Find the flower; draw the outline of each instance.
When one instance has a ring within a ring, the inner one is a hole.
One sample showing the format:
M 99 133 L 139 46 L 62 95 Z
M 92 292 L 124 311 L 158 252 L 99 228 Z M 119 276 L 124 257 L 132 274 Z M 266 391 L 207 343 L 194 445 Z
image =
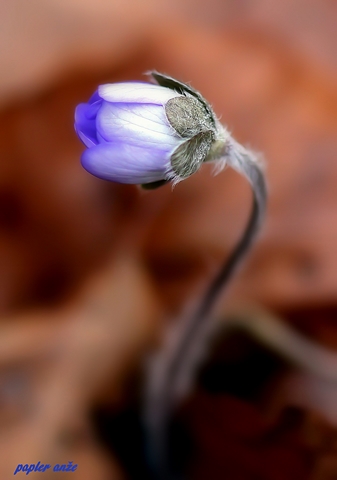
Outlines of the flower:
M 87 148 L 82 155 L 81 160 L 83 167 L 92 174 L 100 178 L 121 183 L 152 185 L 156 186 L 171 180 L 176 183 L 188 177 L 200 168 L 203 162 L 217 158 L 225 143 L 225 131 L 216 118 L 211 108 L 201 95 L 191 87 L 154 71 L 151 76 L 158 84 L 132 82 L 101 85 L 88 102 L 78 105 L 75 112 L 75 129 L 79 137 Z

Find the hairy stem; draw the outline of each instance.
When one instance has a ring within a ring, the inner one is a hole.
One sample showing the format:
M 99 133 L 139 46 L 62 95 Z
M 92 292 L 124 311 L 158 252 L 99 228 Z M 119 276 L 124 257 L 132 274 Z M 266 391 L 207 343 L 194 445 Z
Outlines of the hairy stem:
M 150 372 L 150 381 L 146 406 L 146 423 L 150 429 L 149 448 L 155 470 L 158 478 L 162 480 L 172 478 L 169 471 L 168 448 L 168 427 L 172 412 L 175 406 L 188 390 L 193 380 L 193 374 L 204 352 L 211 323 L 210 315 L 216 302 L 224 290 L 237 266 L 251 245 L 260 227 L 265 214 L 266 200 L 266 186 L 263 172 L 254 154 L 246 149 L 232 138 L 224 151 L 227 164 L 245 176 L 250 183 L 253 191 L 253 202 L 250 217 L 241 239 L 211 284 L 194 315 L 186 322 L 182 322 L 178 327 L 178 331 L 174 332 L 163 351 L 154 359 L 154 363 Z

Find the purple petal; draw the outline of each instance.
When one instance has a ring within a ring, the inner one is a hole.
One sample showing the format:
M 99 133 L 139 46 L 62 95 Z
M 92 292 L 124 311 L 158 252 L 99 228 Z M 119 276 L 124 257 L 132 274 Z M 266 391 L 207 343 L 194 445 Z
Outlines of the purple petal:
M 172 148 L 168 150 L 160 146 L 148 148 L 139 146 L 132 145 L 122 142 L 114 143 L 103 143 L 86 150 L 81 157 L 82 165 L 87 171 L 100 178 L 121 183 L 136 184 L 147 183 L 165 179 L 165 173 L 168 167 L 170 154 L 172 153 Z
M 178 93 L 168 88 L 146 83 L 136 82 L 131 82 L 127 83 L 119 83 L 102 85 L 98 89 L 99 96 L 109 102 L 117 102 L 144 103 L 162 105 L 166 103 L 170 99 L 179 95 Z
M 96 125 L 98 134 L 106 141 L 111 142 L 126 142 L 129 144 L 151 147 L 160 145 L 164 148 L 172 148 L 178 145 L 179 138 L 169 124 L 163 107 L 158 105 L 136 104 L 128 104 L 122 103 L 112 104 L 104 101 L 97 116 Z
M 90 120 L 95 119 L 100 108 L 103 102 L 102 99 L 100 99 L 91 104 L 86 104 L 85 114 L 86 118 Z
M 98 93 L 98 90 L 96 90 L 90 98 L 88 102 L 90 104 L 96 103 L 96 102 L 101 100 L 101 98 Z
M 101 102 L 98 102 L 92 105 L 82 103 L 77 106 L 75 112 L 75 129 L 78 135 L 84 144 L 89 148 L 98 143 L 96 132 L 96 115 L 101 105 Z

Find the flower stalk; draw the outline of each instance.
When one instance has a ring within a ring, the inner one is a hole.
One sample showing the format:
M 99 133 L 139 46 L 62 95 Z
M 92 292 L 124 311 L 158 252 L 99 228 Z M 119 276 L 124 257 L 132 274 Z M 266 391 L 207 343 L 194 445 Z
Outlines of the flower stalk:
M 180 322 L 177 326 L 177 331 L 171 332 L 171 341 L 166 342 L 163 348 L 153 359 L 149 367 L 145 416 L 149 431 L 149 450 L 151 454 L 152 463 L 158 479 L 163 480 L 173 479 L 170 471 L 168 438 L 169 424 L 176 406 L 189 391 L 193 383 L 195 372 L 205 354 L 208 339 L 214 325 L 212 315 L 217 301 L 224 291 L 233 274 L 252 244 L 262 224 L 265 215 L 267 194 L 264 174 L 256 155 L 231 138 L 222 153 L 221 159 L 243 176 L 249 181 L 253 194 L 251 213 L 246 227 L 240 240 L 210 285 L 202 299 L 195 313 L 185 321 Z

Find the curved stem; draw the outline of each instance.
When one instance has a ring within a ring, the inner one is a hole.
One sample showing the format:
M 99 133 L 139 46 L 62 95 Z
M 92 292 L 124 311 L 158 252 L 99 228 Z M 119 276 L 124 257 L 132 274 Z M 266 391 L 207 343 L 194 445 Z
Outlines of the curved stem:
M 154 461 L 158 476 L 161 480 L 171 478 L 168 468 L 168 424 L 171 413 L 178 400 L 185 394 L 189 387 L 196 367 L 200 360 L 208 337 L 207 332 L 210 326 L 210 314 L 215 304 L 231 277 L 240 261 L 248 250 L 260 227 L 265 214 L 266 200 L 266 185 L 264 175 L 255 155 L 232 138 L 224 153 L 227 163 L 233 168 L 245 176 L 250 183 L 253 191 L 253 202 L 250 217 L 241 239 L 208 289 L 196 313 L 182 326 L 183 330 L 177 333 L 173 342 L 169 342 L 166 349 L 156 358 L 154 367 L 156 371 L 152 371 L 152 387 L 148 393 L 147 414 L 147 424 L 150 424 L 151 436 L 150 442 L 152 454 L 156 457 Z
M 167 387 L 171 389 L 173 383 L 179 374 L 179 370 L 183 369 L 184 361 L 188 354 L 188 349 L 194 342 L 195 337 L 197 336 L 203 322 L 207 319 L 219 296 L 223 293 L 223 289 L 230 279 L 240 261 L 248 250 L 255 236 L 258 231 L 264 216 L 266 201 L 266 187 L 263 173 L 255 160 L 253 161 L 248 151 L 238 144 L 232 149 L 235 150 L 235 158 L 231 158 L 232 167 L 244 174 L 252 185 L 253 193 L 253 202 L 250 216 L 245 230 L 240 240 L 234 250 L 221 269 L 211 284 L 202 301 L 188 328 L 180 342 L 167 372 Z

